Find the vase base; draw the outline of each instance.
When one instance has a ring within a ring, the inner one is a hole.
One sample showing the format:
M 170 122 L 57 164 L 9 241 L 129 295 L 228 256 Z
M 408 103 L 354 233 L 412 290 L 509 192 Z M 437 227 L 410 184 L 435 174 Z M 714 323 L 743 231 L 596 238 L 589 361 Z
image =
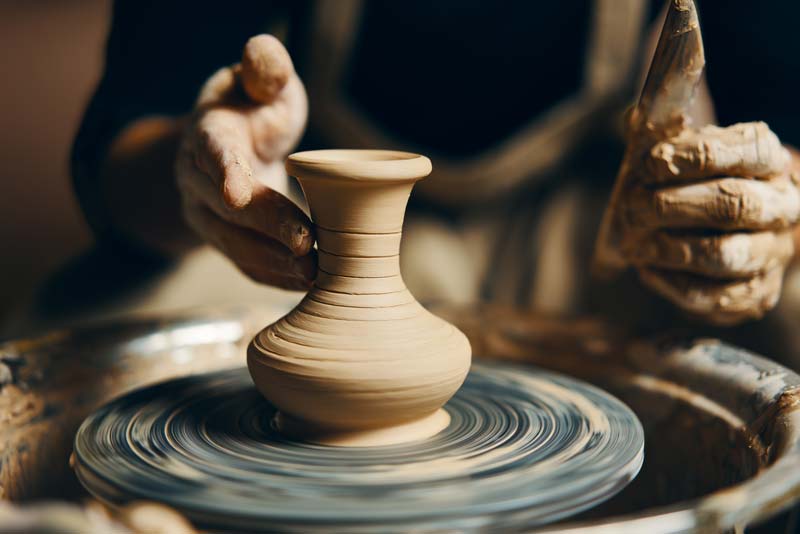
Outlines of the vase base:
M 365 447 L 388 446 L 423 440 L 434 436 L 447 428 L 450 422 L 450 416 L 445 409 L 440 409 L 432 414 L 420 419 L 388 427 L 364 430 L 346 430 L 315 427 L 304 421 L 298 420 L 279 412 L 274 416 L 273 423 L 280 432 L 291 439 L 321 445 L 340 447 Z

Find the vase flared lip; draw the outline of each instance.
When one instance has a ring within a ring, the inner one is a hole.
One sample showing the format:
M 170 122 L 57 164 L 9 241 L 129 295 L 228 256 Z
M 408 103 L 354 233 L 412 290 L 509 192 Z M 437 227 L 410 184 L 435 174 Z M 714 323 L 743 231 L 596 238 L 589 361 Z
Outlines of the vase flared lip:
M 424 156 L 407 152 L 388 150 L 345 149 L 331 149 L 299 152 L 289 156 L 286 162 L 286 169 L 288 174 L 302 180 L 308 178 L 347 180 L 359 181 L 402 182 L 419 180 L 430 174 L 432 167 L 430 160 Z

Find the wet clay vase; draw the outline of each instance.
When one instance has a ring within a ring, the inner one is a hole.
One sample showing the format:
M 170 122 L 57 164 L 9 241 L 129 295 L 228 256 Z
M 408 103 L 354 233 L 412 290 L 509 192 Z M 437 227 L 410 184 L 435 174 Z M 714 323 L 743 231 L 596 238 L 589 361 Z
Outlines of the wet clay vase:
M 428 438 L 447 427 L 450 418 L 442 407 L 460 387 L 470 367 L 471 348 L 463 332 L 424 309 L 407 290 L 400 273 L 399 252 L 405 208 L 414 183 L 431 173 L 431 161 L 423 156 L 403 152 L 368 150 L 323 150 L 292 154 L 286 162 L 287 173 L 299 180 L 307 200 L 316 229 L 319 271 L 313 288 L 293 311 L 258 334 L 248 346 L 248 368 L 257 388 L 280 412 L 275 422 L 285 434 L 316 443 L 347 446 L 386 445 Z

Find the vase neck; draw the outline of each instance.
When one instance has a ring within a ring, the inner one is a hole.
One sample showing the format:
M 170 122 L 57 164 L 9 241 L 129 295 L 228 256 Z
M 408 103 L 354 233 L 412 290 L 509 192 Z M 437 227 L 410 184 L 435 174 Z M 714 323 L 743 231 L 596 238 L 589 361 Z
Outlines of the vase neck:
M 318 228 L 334 232 L 358 234 L 393 234 L 401 232 L 407 203 L 414 182 L 363 182 L 334 179 L 298 177 L 310 209 L 313 221 Z
M 399 267 L 399 251 L 404 215 L 409 196 L 415 182 L 429 174 L 431 170 L 430 160 L 423 156 L 402 152 L 378 150 L 323 150 L 292 154 L 287 160 L 286 167 L 288 174 L 298 179 L 305 195 L 317 230 L 317 241 L 319 252 L 319 274 L 316 287 L 343 294 L 366 295 L 398 293 L 400 298 L 406 293 Z
M 381 150 L 319 150 L 292 154 L 286 161 L 286 172 L 299 180 L 309 205 L 315 224 L 320 228 L 336 232 L 370 234 L 401 233 L 406 204 L 414 183 L 431 173 L 431 162 L 426 157 L 404 152 Z

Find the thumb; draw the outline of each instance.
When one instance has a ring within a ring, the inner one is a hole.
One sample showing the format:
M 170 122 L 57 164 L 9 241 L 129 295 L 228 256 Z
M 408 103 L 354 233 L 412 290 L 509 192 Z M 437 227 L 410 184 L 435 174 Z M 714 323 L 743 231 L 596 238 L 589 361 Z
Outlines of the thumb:
M 242 86 L 249 97 L 255 102 L 261 104 L 270 104 L 283 89 L 294 72 L 294 67 L 288 52 L 278 39 L 270 35 L 262 34 L 249 39 L 244 48 L 241 62 L 240 71 Z

